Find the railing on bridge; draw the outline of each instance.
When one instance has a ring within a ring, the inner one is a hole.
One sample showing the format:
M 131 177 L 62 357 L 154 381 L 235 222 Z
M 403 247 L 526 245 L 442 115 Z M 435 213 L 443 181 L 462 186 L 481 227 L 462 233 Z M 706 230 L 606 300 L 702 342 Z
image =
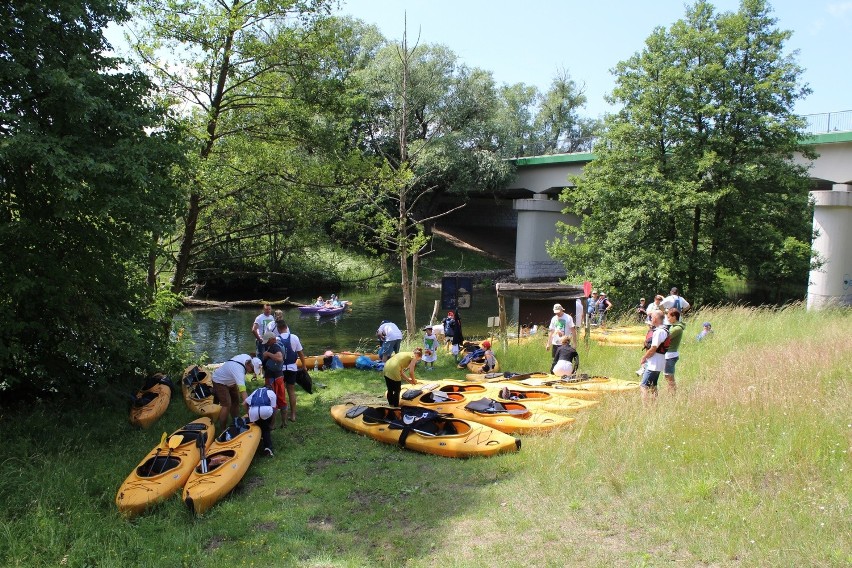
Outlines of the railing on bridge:
M 806 122 L 805 132 L 812 135 L 829 133 L 834 132 L 845 132 L 852 131 L 852 110 L 806 115 L 803 116 Z

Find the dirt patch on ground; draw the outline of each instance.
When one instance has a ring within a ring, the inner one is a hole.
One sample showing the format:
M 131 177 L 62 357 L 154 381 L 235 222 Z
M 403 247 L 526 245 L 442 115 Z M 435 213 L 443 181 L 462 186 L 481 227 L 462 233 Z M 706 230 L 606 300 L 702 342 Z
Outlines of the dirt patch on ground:
M 278 524 L 274 522 L 266 522 L 258 524 L 254 527 L 257 531 L 264 532 L 270 532 L 274 531 L 278 528 Z
M 334 530 L 334 526 L 331 518 L 326 516 L 327 517 L 314 517 L 308 520 L 307 526 L 311 528 L 323 531 L 329 531 Z
M 350 499 L 364 508 L 369 508 L 375 505 L 386 505 L 397 499 L 397 498 L 389 494 L 377 492 L 355 491 L 349 494 Z
M 219 536 L 215 536 L 210 539 L 205 547 L 205 551 L 212 551 L 217 549 L 224 545 L 227 541 L 226 537 Z
M 301 489 L 285 488 L 279 488 L 274 491 L 274 495 L 277 497 L 284 498 L 295 497 L 295 496 L 308 494 L 312 491 L 308 488 Z
M 310 474 L 316 474 L 321 472 L 333 465 L 339 465 L 348 463 L 353 460 L 346 458 L 321 458 L 311 463 L 306 466 L 306 472 Z
M 259 476 L 253 476 L 243 481 L 242 485 L 243 491 L 250 491 L 256 488 L 263 486 L 265 482 L 263 478 Z
M 382 397 L 378 397 L 374 394 L 360 392 L 358 393 L 352 393 L 342 396 L 335 404 L 345 404 L 360 405 L 375 406 L 378 404 L 384 404 L 386 398 Z

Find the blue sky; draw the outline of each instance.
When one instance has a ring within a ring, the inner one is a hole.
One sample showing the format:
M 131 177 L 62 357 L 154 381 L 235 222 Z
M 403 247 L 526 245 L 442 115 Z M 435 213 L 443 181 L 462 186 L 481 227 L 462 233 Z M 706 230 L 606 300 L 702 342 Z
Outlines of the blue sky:
M 453 50 L 464 64 L 491 71 L 498 84 L 524 82 L 545 91 L 558 70 L 566 69 L 577 82 L 585 84 L 588 101 L 584 114 L 595 117 L 610 110 L 603 97 L 613 89 L 614 82 L 609 70 L 643 48 L 644 41 L 656 26 L 667 27 L 685 14 L 684 0 L 529 0 L 525 2 L 502 0 L 341 0 L 340 14 L 347 14 L 376 25 L 388 39 L 401 39 L 406 13 L 410 43 L 419 34 L 421 43 L 444 44 Z M 805 70 L 803 78 L 814 92 L 796 105 L 796 112 L 806 114 L 852 110 L 852 49 L 847 42 L 852 32 L 852 0 L 777 0 L 771 3 L 780 28 L 794 31 L 787 45 L 787 52 L 798 50 L 797 60 Z M 735 11 L 739 5 L 738 0 L 717 0 L 714 4 L 718 11 Z

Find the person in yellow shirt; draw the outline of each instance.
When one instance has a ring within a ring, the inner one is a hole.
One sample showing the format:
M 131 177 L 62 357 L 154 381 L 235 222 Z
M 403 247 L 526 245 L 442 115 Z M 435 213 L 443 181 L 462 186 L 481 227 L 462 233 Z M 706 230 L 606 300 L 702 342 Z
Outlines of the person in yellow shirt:
M 417 348 L 410 352 L 400 352 L 395 354 L 385 363 L 384 370 L 384 376 L 387 388 L 387 400 L 389 405 L 395 407 L 399 406 L 399 402 L 401 391 L 401 384 L 404 377 L 410 384 L 415 384 L 417 381 L 414 370 L 417 363 L 421 360 L 423 353 L 422 348 Z

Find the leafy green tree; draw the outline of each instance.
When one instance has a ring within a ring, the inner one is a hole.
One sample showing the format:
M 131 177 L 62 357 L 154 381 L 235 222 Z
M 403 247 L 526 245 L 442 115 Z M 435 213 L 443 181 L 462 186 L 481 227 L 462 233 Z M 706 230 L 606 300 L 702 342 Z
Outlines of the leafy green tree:
M 542 97 L 534 123 L 535 136 L 538 140 L 536 153 L 542 155 L 560 153 L 567 153 L 591 150 L 592 139 L 599 127 L 598 120 L 581 117 L 578 112 L 587 102 L 583 86 L 576 83 L 564 69 L 554 78 L 549 89 Z
M 616 86 L 610 100 L 623 108 L 607 118 L 606 131 L 596 149 L 596 159 L 588 165 L 575 188 L 562 193 L 570 211 L 583 215 L 580 228 L 561 226 L 564 236 L 548 248 L 553 256 L 564 260 L 571 277 L 587 277 L 626 300 L 677 284 L 691 300 L 704 301 L 721 298 L 720 268 L 766 286 L 795 281 L 803 288 L 807 280 L 806 263 L 800 262 L 803 249 L 810 249 L 811 216 L 807 192 L 809 185 L 806 169 L 793 163 L 803 123 L 793 112 L 794 103 L 809 92 L 799 84 L 801 69 L 783 47 L 791 33 L 777 29 L 768 4 L 762 0 L 743 0 L 738 11 L 717 14 L 709 3 L 700 1 L 687 8 L 686 16 L 667 29 L 655 29 L 640 52 L 615 67 Z
M 407 330 L 412 333 L 416 330 L 415 313 L 419 257 L 426 246 L 428 229 L 442 213 L 437 210 L 439 197 L 449 192 L 464 194 L 471 188 L 495 189 L 511 175 L 508 164 L 502 160 L 495 142 L 493 120 L 498 107 L 496 90 L 490 73 L 462 65 L 448 48 L 438 45 L 407 45 L 407 34 L 401 43 L 385 43 L 357 75 L 360 81 L 356 88 L 364 92 L 367 104 L 359 129 L 365 150 L 374 160 L 375 175 L 359 184 L 345 219 L 347 226 L 360 225 L 367 242 L 393 256 L 399 262 Z
M 0 390 L 34 394 L 77 390 L 163 363 L 167 343 L 162 326 L 147 314 L 151 298 L 144 287 L 144 268 L 152 237 L 169 229 L 181 195 L 172 182 L 172 168 L 182 152 L 163 125 L 163 112 L 150 101 L 151 83 L 143 74 L 127 69 L 123 62 L 105 54 L 108 47 L 101 30 L 110 22 L 128 18 L 121 2 L 59 0 L 47 3 L 14 1 L 0 5 L 0 245 Z
M 337 151 L 345 133 L 329 115 L 335 111 L 338 95 L 344 92 L 339 73 L 346 68 L 338 63 L 334 29 L 325 25 L 332 0 L 282 0 L 267 2 L 221 2 L 209 0 L 143 0 L 137 4 L 133 45 L 140 58 L 169 93 L 195 144 L 193 166 L 180 230 L 166 247 L 173 251 L 171 290 L 180 294 L 192 275 L 201 281 L 226 269 L 252 281 L 264 278 L 279 281 L 304 249 L 317 242 L 316 227 L 328 220 L 324 189 L 340 185 L 335 164 L 348 164 L 345 154 L 329 162 L 329 147 Z

